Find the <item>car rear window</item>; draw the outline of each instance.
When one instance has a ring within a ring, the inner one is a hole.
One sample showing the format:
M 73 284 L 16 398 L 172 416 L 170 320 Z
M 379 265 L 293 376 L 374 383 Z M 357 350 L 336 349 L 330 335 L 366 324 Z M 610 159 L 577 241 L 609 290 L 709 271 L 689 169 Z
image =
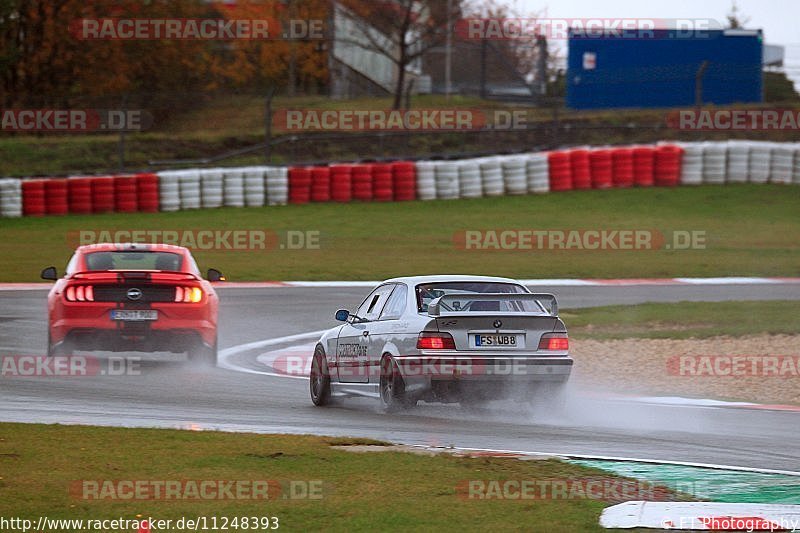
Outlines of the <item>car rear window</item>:
M 528 292 L 523 286 L 516 284 L 492 282 L 439 282 L 435 283 L 420 284 L 416 286 L 416 292 L 418 312 L 422 313 L 427 312 L 429 303 L 437 298 L 449 294 L 499 293 L 518 294 L 524 294 Z
M 117 270 L 144 270 L 181 271 L 182 258 L 180 254 L 169 252 L 149 252 L 135 251 L 125 252 L 93 252 L 86 255 L 87 270 L 92 271 Z

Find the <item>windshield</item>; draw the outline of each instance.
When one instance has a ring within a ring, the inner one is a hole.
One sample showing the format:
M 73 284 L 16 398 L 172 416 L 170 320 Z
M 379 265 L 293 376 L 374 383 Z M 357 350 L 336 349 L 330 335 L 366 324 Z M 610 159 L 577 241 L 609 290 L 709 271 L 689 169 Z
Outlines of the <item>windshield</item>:
M 507 283 L 487 282 L 441 282 L 422 284 L 416 286 L 416 292 L 418 312 L 423 313 L 428 311 L 428 305 L 435 299 L 445 295 L 455 294 L 464 295 L 480 293 L 495 293 L 526 294 L 528 291 L 520 285 Z M 473 303 L 473 310 L 477 310 L 478 306 Z M 490 304 L 493 302 L 484 302 Z
M 172 271 L 176 272 L 181 271 L 182 259 L 180 254 L 169 252 L 145 252 L 138 251 L 134 252 L 93 252 L 86 256 L 87 271 L 124 270 L 149 270 Z

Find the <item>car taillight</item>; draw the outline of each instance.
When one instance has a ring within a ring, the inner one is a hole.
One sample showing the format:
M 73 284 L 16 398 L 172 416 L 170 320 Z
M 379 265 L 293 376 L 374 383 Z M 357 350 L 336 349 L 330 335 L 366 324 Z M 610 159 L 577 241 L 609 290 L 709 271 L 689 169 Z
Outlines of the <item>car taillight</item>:
M 94 302 L 93 286 L 89 285 L 71 285 L 66 288 L 65 293 L 65 300 L 72 302 Z
M 454 350 L 456 349 L 454 339 L 449 333 L 429 332 L 423 332 L 419 334 L 417 345 L 417 349 L 447 349 Z
M 566 333 L 546 333 L 541 337 L 538 349 L 540 350 L 559 351 L 567 351 L 569 348 L 569 340 Z
M 203 295 L 202 289 L 198 287 L 189 287 L 177 286 L 176 289 L 174 302 L 191 303 L 198 303 L 202 301 Z

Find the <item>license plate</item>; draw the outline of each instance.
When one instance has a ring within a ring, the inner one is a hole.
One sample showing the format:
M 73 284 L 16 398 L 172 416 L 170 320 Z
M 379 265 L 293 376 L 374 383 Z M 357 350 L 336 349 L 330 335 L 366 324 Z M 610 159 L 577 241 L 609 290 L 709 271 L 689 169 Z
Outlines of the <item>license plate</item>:
M 516 335 L 488 334 L 477 334 L 475 337 L 475 347 L 509 347 L 514 348 L 518 347 L 518 340 Z
M 157 310 L 111 310 L 111 319 L 118 321 L 152 321 L 157 320 L 158 316 Z

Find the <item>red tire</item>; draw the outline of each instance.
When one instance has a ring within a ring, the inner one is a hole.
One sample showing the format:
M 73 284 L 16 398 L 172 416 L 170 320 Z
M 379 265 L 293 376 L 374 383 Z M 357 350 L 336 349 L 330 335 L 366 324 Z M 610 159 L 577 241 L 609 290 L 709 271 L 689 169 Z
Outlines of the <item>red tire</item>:
M 135 175 L 136 182 L 138 205 L 139 211 L 152 213 L 159 211 L 159 190 L 158 175 L 151 173 L 143 173 Z
M 572 174 L 572 168 L 569 153 L 555 151 L 548 153 L 550 188 L 551 191 L 564 191 L 573 189 Z
M 294 204 L 304 204 L 309 203 L 311 196 L 311 171 L 309 168 L 297 167 L 291 167 L 288 172 L 289 190 L 289 203 Z
M 93 211 L 93 207 L 91 183 L 91 178 L 70 178 L 67 180 L 69 212 L 75 214 L 91 214 Z
M 65 215 L 69 213 L 68 189 L 67 179 L 59 178 L 52 178 L 45 181 L 45 206 L 47 215 Z
M 129 212 L 136 212 L 139 210 L 136 178 L 132 176 L 114 176 L 115 211 L 124 213 Z
M 46 214 L 45 193 L 45 180 L 23 180 L 21 186 L 22 191 L 23 213 L 24 216 L 42 216 Z
M 115 203 L 114 177 L 93 177 L 91 181 L 92 204 L 94 213 L 108 213 L 114 211 Z

